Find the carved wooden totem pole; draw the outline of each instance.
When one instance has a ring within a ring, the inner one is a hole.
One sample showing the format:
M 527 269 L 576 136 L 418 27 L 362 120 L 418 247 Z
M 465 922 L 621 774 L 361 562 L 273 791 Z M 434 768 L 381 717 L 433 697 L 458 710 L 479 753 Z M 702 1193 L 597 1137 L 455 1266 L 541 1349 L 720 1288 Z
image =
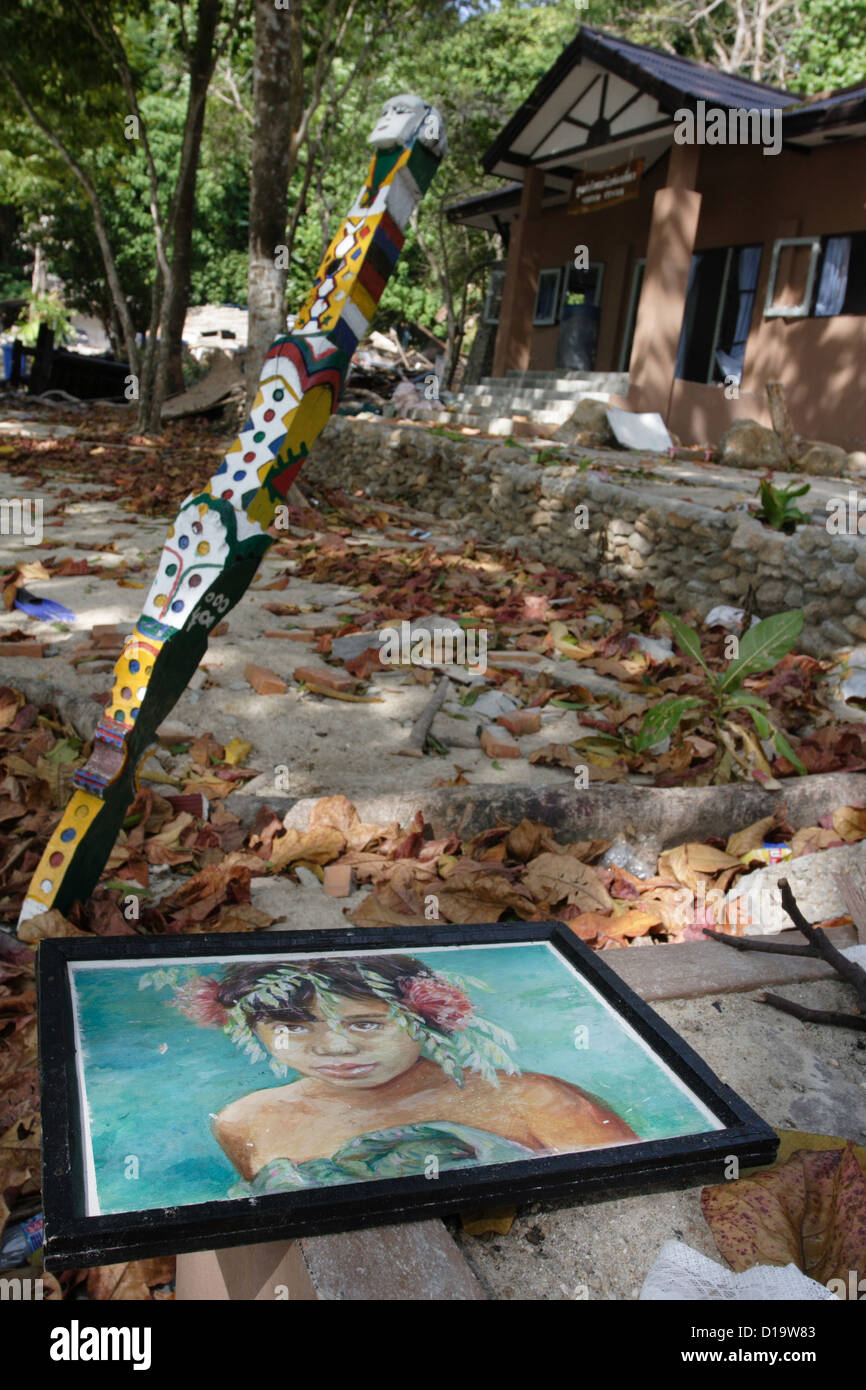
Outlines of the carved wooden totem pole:
M 291 334 L 276 338 L 265 359 L 250 419 L 203 490 L 187 497 L 168 535 L 145 607 L 116 664 L 111 697 L 96 731 L 92 757 L 74 777 L 75 790 L 35 872 L 22 906 L 20 921 L 55 908 L 64 911 L 90 895 L 107 860 L 136 789 L 136 773 L 160 725 L 182 694 L 207 648 L 210 628 L 243 596 L 273 538 L 267 531 L 319 433 L 336 409 L 354 350 L 365 333 L 403 244 L 406 223 L 435 174 L 446 145 L 441 115 L 416 95 L 399 95 L 386 102 L 368 143 L 376 147 L 364 185 L 329 248 Z

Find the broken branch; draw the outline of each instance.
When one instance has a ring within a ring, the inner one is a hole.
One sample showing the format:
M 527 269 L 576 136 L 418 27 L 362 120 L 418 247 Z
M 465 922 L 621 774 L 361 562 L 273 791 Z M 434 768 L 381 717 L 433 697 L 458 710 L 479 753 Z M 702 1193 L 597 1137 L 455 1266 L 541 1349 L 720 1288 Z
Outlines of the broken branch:
M 855 1030 L 866 1031 L 866 1015 L 856 1015 L 823 1010 L 811 1009 L 796 1002 L 774 994 L 763 994 L 761 998 L 761 1002 L 792 1015 L 802 1021 L 848 1028 Z
M 396 751 L 400 755 L 418 757 L 423 756 L 424 746 L 434 718 L 446 698 L 450 684 L 449 677 L 443 675 L 414 725 L 406 745 Z

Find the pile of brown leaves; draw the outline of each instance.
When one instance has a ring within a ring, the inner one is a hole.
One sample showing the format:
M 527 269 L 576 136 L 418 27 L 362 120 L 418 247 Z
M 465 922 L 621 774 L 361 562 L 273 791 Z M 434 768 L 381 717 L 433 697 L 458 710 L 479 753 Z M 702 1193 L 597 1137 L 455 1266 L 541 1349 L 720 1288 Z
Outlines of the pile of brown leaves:
M 257 771 L 241 766 L 251 747 L 238 740 L 224 747 L 208 733 L 172 751 L 186 760 L 181 774 L 172 777 L 150 762 L 157 784 L 144 785 L 131 805 L 97 891 L 65 917 L 55 910 L 23 925 L 22 940 L 35 941 L 44 935 L 166 933 L 256 930 L 272 920 L 251 904 L 250 879 L 304 866 L 322 879 L 326 865 L 341 864 L 372 891 L 351 918 L 359 926 L 558 919 L 596 949 L 611 949 L 647 937 L 657 941 L 695 939 L 723 918 L 705 910 L 753 866 L 747 857 L 767 840 L 788 842 L 794 856 L 866 838 L 866 810 L 843 806 L 814 826 L 793 832 L 781 816 L 770 816 L 725 839 L 685 844 L 662 853 L 654 876 L 642 880 L 623 868 L 599 864 L 610 843 L 600 839 L 559 843 L 548 826 L 528 821 L 496 825 L 465 841 L 453 833 L 436 839 L 419 810 L 408 827 L 364 825 L 344 795 L 325 797 L 314 807 L 307 830 L 286 829 L 274 811 L 263 806 L 249 834 L 224 802 L 234 787 Z M 0 918 L 13 922 L 46 842 L 69 795 L 73 771 L 85 761 L 89 750 L 50 708 L 40 711 L 8 686 L 0 688 Z M 160 898 L 156 889 L 166 868 L 185 876 L 179 886 Z M 741 916 L 731 926 L 740 931 L 747 924 Z

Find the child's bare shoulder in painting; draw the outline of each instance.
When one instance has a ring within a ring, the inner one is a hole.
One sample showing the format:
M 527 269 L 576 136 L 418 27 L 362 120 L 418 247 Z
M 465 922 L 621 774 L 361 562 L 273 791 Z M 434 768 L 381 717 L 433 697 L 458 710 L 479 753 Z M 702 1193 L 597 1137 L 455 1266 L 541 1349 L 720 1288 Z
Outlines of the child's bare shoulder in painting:
M 595 1096 L 566 1080 L 545 1074 L 529 1072 L 507 1080 L 509 1098 L 518 1101 L 536 1137 L 552 1148 L 566 1150 L 585 1145 L 590 1146 L 633 1140 L 637 1137 L 629 1125 Z
M 256 1170 L 255 1161 L 259 1156 L 257 1138 L 268 1126 L 269 1118 L 286 1117 L 286 1107 L 290 1106 L 296 1116 L 311 1115 L 316 1107 L 304 1100 L 303 1081 L 276 1088 L 263 1088 L 232 1102 L 217 1113 L 212 1119 L 212 1131 L 221 1148 L 245 1176 L 252 1176 Z

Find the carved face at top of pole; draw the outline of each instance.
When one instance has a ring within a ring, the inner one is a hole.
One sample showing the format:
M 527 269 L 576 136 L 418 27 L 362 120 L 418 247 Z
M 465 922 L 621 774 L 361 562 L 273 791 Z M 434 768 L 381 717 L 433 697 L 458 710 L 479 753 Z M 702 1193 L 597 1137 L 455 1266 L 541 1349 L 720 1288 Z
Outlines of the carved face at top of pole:
M 440 158 L 446 151 L 446 140 L 443 120 L 438 110 L 416 95 L 403 93 L 390 98 L 384 103 L 379 120 L 370 135 L 368 143 L 381 150 L 407 144 L 415 137 Z

